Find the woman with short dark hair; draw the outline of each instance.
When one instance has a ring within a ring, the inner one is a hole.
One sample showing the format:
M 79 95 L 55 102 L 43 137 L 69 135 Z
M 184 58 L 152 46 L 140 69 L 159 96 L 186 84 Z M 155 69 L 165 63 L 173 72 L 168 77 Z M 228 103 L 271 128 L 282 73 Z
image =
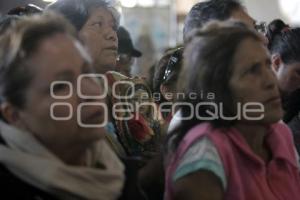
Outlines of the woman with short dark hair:
M 299 102 L 300 94 L 300 27 L 291 27 L 280 19 L 276 19 L 271 22 L 268 26 L 266 35 L 269 41 L 268 47 L 272 55 L 272 66 L 276 73 L 277 77 L 279 81 L 279 87 L 282 93 L 283 105 L 285 112 L 283 119 L 284 122 L 288 124 L 291 129 L 293 133 L 296 146 L 299 154 L 300 150 L 300 106 Z
M 241 24 L 211 23 L 201 30 L 197 30 L 189 39 L 184 54 L 185 61 L 182 74 L 179 79 L 179 87 L 187 93 L 195 93 L 197 98 L 191 98 L 188 94 L 183 101 L 186 105 L 181 107 L 182 115 L 180 126 L 170 134 L 168 142 L 168 155 L 166 159 L 167 166 L 166 175 L 166 200 L 192 200 L 196 199 L 207 200 L 236 200 L 297 199 L 300 194 L 299 158 L 294 146 L 290 131 L 285 124 L 279 122 L 283 114 L 277 80 L 271 66 L 271 60 L 262 39 L 258 34 Z

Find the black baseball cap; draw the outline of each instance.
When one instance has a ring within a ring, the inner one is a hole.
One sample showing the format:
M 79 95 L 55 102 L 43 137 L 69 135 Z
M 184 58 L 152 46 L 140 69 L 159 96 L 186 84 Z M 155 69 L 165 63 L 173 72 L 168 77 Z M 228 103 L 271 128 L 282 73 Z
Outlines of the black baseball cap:
M 133 57 L 138 57 L 142 56 L 142 53 L 133 46 L 132 40 L 129 33 L 124 27 L 120 26 L 117 32 L 118 40 L 118 53 L 129 54 Z

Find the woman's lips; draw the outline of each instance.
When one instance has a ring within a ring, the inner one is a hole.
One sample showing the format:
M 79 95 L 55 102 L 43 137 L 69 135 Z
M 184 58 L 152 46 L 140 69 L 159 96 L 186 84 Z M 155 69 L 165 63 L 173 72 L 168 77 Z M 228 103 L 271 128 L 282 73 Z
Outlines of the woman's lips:
M 107 51 L 116 52 L 117 54 L 118 50 L 118 47 L 116 46 L 110 46 L 103 49 Z
M 97 111 L 91 114 L 84 117 L 83 117 L 82 121 L 83 123 L 88 125 L 91 124 L 101 124 L 103 121 L 103 116 L 104 118 L 103 114 L 104 115 L 102 111 L 98 110 L 100 111 Z
M 105 49 L 108 49 L 116 51 L 118 50 L 118 46 L 110 46 Z
M 267 100 L 266 100 L 264 104 L 271 104 L 269 103 L 275 104 L 273 103 L 278 104 L 282 103 L 281 102 L 281 100 L 280 96 L 276 96 L 271 98 Z
M 106 56 L 110 56 L 117 57 L 118 53 L 118 51 L 117 50 L 109 49 L 104 49 L 103 54 L 104 52 L 104 58 Z

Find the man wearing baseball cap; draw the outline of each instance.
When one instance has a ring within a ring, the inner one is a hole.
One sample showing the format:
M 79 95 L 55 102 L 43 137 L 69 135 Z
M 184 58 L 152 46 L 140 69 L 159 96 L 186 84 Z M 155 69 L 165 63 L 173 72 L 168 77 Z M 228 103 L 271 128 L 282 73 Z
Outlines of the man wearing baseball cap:
M 133 46 L 132 40 L 129 33 L 124 27 L 120 26 L 117 32 L 118 40 L 119 40 L 118 49 L 118 55 L 117 62 L 116 71 L 120 72 L 120 73 L 129 77 L 131 76 L 130 71 L 131 71 L 131 67 L 133 64 L 135 60 L 135 58 L 143 56 L 142 55 L 142 53 Z

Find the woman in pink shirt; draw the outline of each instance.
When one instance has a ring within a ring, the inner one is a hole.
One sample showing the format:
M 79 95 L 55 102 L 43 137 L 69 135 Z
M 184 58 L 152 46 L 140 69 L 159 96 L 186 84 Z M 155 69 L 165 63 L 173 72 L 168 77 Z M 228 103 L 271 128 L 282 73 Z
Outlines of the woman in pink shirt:
M 166 191 L 165 195 L 167 200 L 223 200 L 293 200 L 300 199 L 300 182 L 298 158 L 290 131 L 285 124 L 279 122 L 283 114 L 277 81 L 274 73 L 271 68 L 270 56 L 260 36 L 240 23 L 219 23 L 213 22 L 203 29 L 195 31 L 188 41 L 184 55 L 185 62 L 179 86 L 187 93 L 183 101 L 186 105 L 181 107 L 181 125 L 169 135 L 168 146 L 168 151 L 166 159 Z

